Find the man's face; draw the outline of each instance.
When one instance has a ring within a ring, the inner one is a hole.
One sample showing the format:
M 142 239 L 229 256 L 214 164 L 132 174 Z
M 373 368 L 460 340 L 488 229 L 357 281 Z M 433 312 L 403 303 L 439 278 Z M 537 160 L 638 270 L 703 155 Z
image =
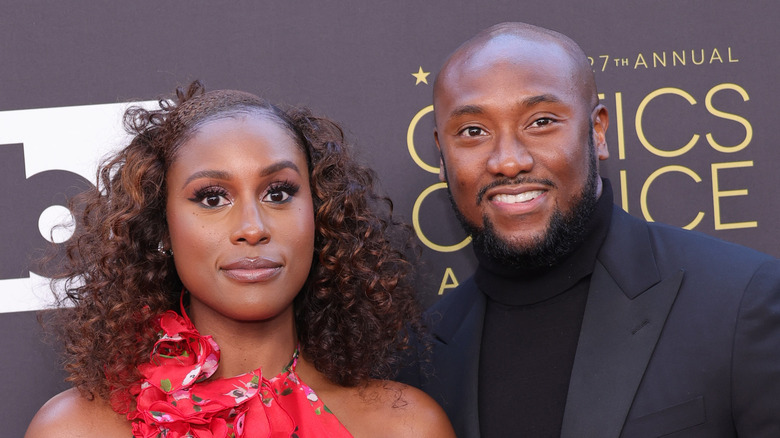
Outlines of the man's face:
M 447 181 L 454 206 L 466 229 L 474 235 L 476 244 L 502 247 L 495 255 L 509 258 L 512 254 L 539 256 L 539 252 L 558 251 L 581 236 L 570 236 L 573 230 L 580 234 L 601 191 L 596 160 L 608 157 L 604 135 L 608 122 L 606 110 L 599 106 L 594 109 L 582 87 L 581 76 L 567 52 L 555 44 L 521 41 L 516 38 L 498 38 L 477 49 L 465 50 L 453 58 L 439 77 L 434 98 L 436 125 L 436 141 L 441 153 L 441 179 Z M 548 265 L 556 260 L 539 260 Z

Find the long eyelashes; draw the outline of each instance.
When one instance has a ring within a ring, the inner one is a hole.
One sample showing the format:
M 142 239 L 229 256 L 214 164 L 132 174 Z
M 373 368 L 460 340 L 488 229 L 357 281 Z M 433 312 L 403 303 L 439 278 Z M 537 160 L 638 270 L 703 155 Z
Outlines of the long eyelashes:
M 208 207 L 217 207 L 228 203 L 228 193 L 226 189 L 217 185 L 207 185 L 196 190 L 192 198 L 189 198 L 189 200 L 203 204 Z
M 270 185 L 262 200 L 277 203 L 283 203 L 289 201 L 300 189 L 300 185 L 284 180 L 286 181 L 276 182 Z
M 227 189 L 219 185 L 211 184 L 198 188 L 189 200 L 201 204 L 205 207 L 210 208 L 214 208 L 229 204 L 231 203 L 230 194 Z M 262 201 L 277 204 L 287 203 L 300 189 L 300 185 L 289 181 L 285 180 L 271 183 L 266 190 L 261 199 Z

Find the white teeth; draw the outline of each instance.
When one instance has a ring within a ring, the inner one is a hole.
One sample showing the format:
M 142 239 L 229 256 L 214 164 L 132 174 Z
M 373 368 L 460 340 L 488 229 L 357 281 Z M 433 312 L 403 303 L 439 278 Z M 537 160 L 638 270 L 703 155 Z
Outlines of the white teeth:
M 505 203 L 518 203 L 527 202 L 532 200 L 541 195 L 544 192 L 540 190 L 532 191 L 525 192 L 518 194 L 497 194 L 491 199 L 496 202 Z

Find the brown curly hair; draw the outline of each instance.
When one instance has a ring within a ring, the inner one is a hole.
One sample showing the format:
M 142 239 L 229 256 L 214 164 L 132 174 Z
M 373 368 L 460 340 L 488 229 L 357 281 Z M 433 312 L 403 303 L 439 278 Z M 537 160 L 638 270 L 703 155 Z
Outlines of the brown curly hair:
M 157 111 L 134 107 L 125 111 L 125 129 L 134 136 L 130 144 L 100 165 L 97 186 L 72 201 L 81 210 L 76 232 L 66 245 L 67 258 L 64 271 L 53 281 L 66 280 L 59 321 L 69 379 L 85 396 L 111 400 L 115 408 L 124 412 L 140 379 L 136 366 L 147 361 L 156 337 L 153 320 L 165 310 L 177 310 L 182 286 L 171 258 L 157 249 L 160 241 L 165 241 L 168 233 L 165 216 L 166 174 L 180 146 L 205 122 L 246 113 L 262 114 L 289 131 L 306 155 L 315 214 L 315 259 L 306 284 L 294 301 L 295 321 L 302 352 L 329 380 L 344 386 L 360 386 L 373 377 L 390 377 L 413 332 L 419 330 L 419 309 L 411 283 L 410 255 L 415 257 L 409 227 L 393 219 L 391 200 L 375 194 L 375 173 L 354 161 L 340 126 L 305 109 L 281 109 L 252 94 L 230 90 L 206 91 L 198 80 L 185 89 L 177 88 L 174 99 L 161 99 Z

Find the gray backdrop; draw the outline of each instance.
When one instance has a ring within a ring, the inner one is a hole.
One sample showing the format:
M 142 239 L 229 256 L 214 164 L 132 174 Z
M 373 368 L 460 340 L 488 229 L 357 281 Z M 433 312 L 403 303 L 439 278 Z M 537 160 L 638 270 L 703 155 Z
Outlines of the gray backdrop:
M 526 21 L 566 33 L 581 44 L 591 58 L 602 97 L 611 114 L 608 136 L 611 157 L 601 170 L 613 181 L 616 202 L 634 215 L 689 228 L 780 256 L 778 142 L 773 135 L 779 120 L 774 106 L 780 94 L 777 83 L 780 4 L 772 1 L 595 1 L 411 1 L 380 2 L 323 0 L 294 2 L 120 2 L 102 5 L 71 2 L 3 2 L 0 12 L 0 180 L 6 190 L 0 201 L 0 383 L 5 396 L 0 411 L 1 436 L 21 436 L 34 412 L 49 397 L 66 388 L 53 347 L 42 343 L 34 305 L 20 304 L 33 279 L 45 279 L 46 270 L 28 262 L 47 244 L 37 224 L 45 211 L 92 180 L 90 172 L 103 149 L 90 135 L 119 116 L 112 103 L 154 99 L 191 80 L 200 78 L 209 89 L 234 88 L 256 93 L 283 104 L 303 104 L 344 123 L 363 160 L 376 169 L 400 216 L 414 225 L 424 246 L 424 278 L 419 291 L 426 306 L 468 277 L 474 265 L 473 254 L 449 209 L 449 203 L 435 173 L 438 164 L 431 133 L 431 83 L 444 57 L 460 43 L 488 25 L 510 20 Z

